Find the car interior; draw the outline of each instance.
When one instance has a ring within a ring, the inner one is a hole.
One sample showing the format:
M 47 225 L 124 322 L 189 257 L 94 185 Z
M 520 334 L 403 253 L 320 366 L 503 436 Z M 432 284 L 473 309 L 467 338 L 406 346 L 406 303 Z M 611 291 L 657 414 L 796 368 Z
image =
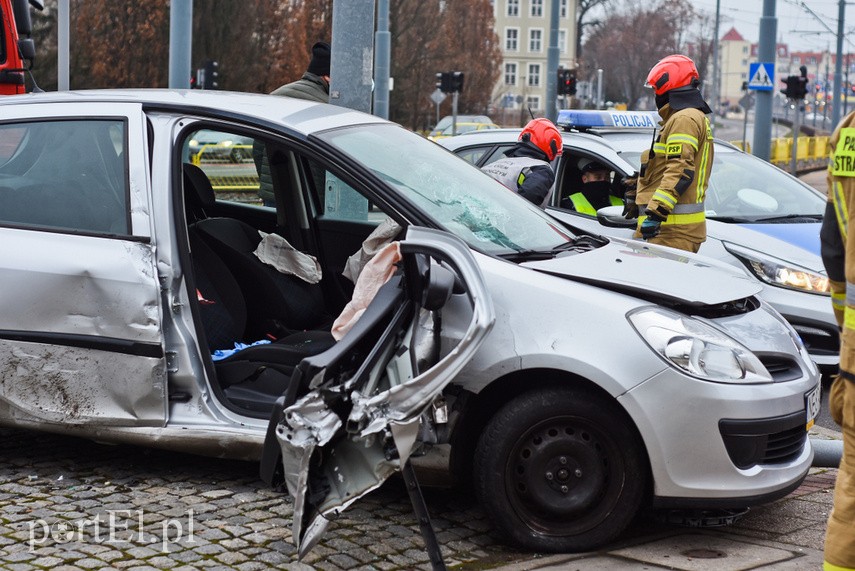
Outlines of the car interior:
M 581 188 L 582 184 L 581 172 L 578 166 L 580 159 L 587 158 L 600 161 L 597 157 L 572 154 L 565 152 L 560 159 L 561 168 L 556 174 L 556 193 L 560 198 L 560 206 L 563 208 L 570 208 L 566 204 L 566 200 L 569 195 Z M 613 169 L 610 174 L 611 178 L 610 193 L 622 199 L 624 198 L 625 190 L 623 183 L 623 178 L 618 171 Z
M 348 257 L 360 250 L 363 241 L 385 216 L 371 204 L 343 204 L 361 199 L 353 192 L 337 194 L 337 189 L 354 190 L 314 161 L 280 145 L 256 141 L 257 161 L 201 160 L 197 156 L 182 164 L 184 210 L 193 276 L 200 339 L 204 339 L 212 359 L 208 376 L 216 379 L 214 389 L 226 405 L 250 416 L 268 417 L 278 397 L 282 396 L 297 365 L 305 358 L 322 353 L 336 344 L 330 330 L 334 320 L 352 296 L 354 284 L 341 275 Z M 294 275 L 288 275 L 261 261 L 254 253 L 262 239 L 260 232 L 278 234 L 297 250 L 317 258 L 323 275 L 318 283 L 310 283 Z M 264 206 L 259 193 L 258 172 L 268 168 L 276 206 Z M 335 207 L 346 214 L 349 209 L 361 209 L 363 216 L 318 216 L 334 209 L 323 201 L 336 200 Z M 239 180 L 255 180 L 244 189 L 237 189 Z M 249 346 L 238 351 L 232 351 L 237 343 Z

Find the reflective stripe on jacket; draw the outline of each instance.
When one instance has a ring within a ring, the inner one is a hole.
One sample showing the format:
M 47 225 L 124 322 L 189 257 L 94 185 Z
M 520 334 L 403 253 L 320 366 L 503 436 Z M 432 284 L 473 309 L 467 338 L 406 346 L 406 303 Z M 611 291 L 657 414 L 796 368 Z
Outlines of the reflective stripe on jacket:
M 525 181 L 527 171 L 535 167 L 546 167 L 551 174 L 552 168 L 548 162 L 530 157 L 505 157 L 494 162 L 484 166 L 481 170 L 488 174 L 508 188 L 519 193 Z M 548 202 L 551 195 L 551 187 L 554 180 L 554 174 L 552 180 L 548 181 L 549 187 L 542 189 L 540 195 L 545 194 L 539 204 L 541 207 L 545 207 Z
M 704 201 L 714 156 L 713 142 L 710 124 L 705 114 L 699 109 L 690 108 L 673 111 L 668 104 L 659 111 L 662 118 L 661 131 L 650 149 L 642 154 L 642 174 L 638 177 L 636 200 L 642 213 L 646 208 L 657 212 L 666 217 L 661 227 L 660 236 L 667 241 L 669 235 L 699 244 L 706 239 Z M 646 216 L 639 216 L 639 228 Z M 640 232 L 636 232 L 636 237 L 640 237 Z

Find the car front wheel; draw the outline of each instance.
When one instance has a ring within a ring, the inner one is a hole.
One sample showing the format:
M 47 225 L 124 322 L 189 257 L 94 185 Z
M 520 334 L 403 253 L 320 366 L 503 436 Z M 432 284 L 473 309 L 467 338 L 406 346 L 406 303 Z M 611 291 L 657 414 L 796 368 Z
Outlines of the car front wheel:
M 572 552 L 591 550 L 616 538 L 631 521 L 639 509 L 647 489 L 647 465 L 640 440 L 623 412 L 610 400 L 576 389 L 545 389 L 525 393 L 506 404 L 489 422 L 477 446 L 474 463 L 476 492 L 482 505 L 502 532 L 519 544 L 535 551 Z

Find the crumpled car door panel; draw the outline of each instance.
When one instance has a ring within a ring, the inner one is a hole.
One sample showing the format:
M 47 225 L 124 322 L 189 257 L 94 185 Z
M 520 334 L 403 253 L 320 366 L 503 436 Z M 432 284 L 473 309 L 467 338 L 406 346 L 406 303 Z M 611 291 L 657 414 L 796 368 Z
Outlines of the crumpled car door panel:
M 268 432 L 265 456 L 275 447 L 281 455 L 285 481 L 295 501 L 292 533 L 302 558 L 319 540 L 331 517 L 379 486 L 407 462 L 411 454 L 418 451 L 432 421 L 426 410 L 473 355 L 488 333 L 495 319 L 491 300 L 471 251 L 459 240 L 443 232 L 411 227 L 401 245 L 403 270 L 382 287 L 353 329 L 335 347 L 317 356 L 302 360 L 285 395 L 278 401 Z M 469 324 L 457 344 L 441 354 L 439 344 L 442 307 L 452 295 L 467 296 L 472 308 Z

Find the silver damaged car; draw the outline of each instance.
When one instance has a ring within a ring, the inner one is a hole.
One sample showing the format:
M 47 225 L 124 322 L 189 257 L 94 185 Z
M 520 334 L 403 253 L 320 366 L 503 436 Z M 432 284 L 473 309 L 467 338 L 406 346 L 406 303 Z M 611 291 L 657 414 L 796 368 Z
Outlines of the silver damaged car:
M 587 551 L 615 539 L 641 508 L 739 508 L 773 500 L 799 486 L 814 456 L 806 435 L 819 409 L 818 372 L 792 327 L 758 296 L 759 283 L 724 263 L 634 241 L 575 233 L 459 158 L 399 126 L 352 110 L 280 97 L 220 92 L 109 90 L 5 97 L 0 102 L 0 323 L 0 420 L 2 424 L 220 456 L 259 459 L 265 480 L 286 483 L 295 500 L 293 535 L 302 555 L 317 542 L 333 515 L 413 463 L 439 458 L 458 483 L 471 485 L 498 529 L 512 542 L 537 551 Z M 187 161 L 189 143 L 199 131 L 251 142 L 252 161 Z

